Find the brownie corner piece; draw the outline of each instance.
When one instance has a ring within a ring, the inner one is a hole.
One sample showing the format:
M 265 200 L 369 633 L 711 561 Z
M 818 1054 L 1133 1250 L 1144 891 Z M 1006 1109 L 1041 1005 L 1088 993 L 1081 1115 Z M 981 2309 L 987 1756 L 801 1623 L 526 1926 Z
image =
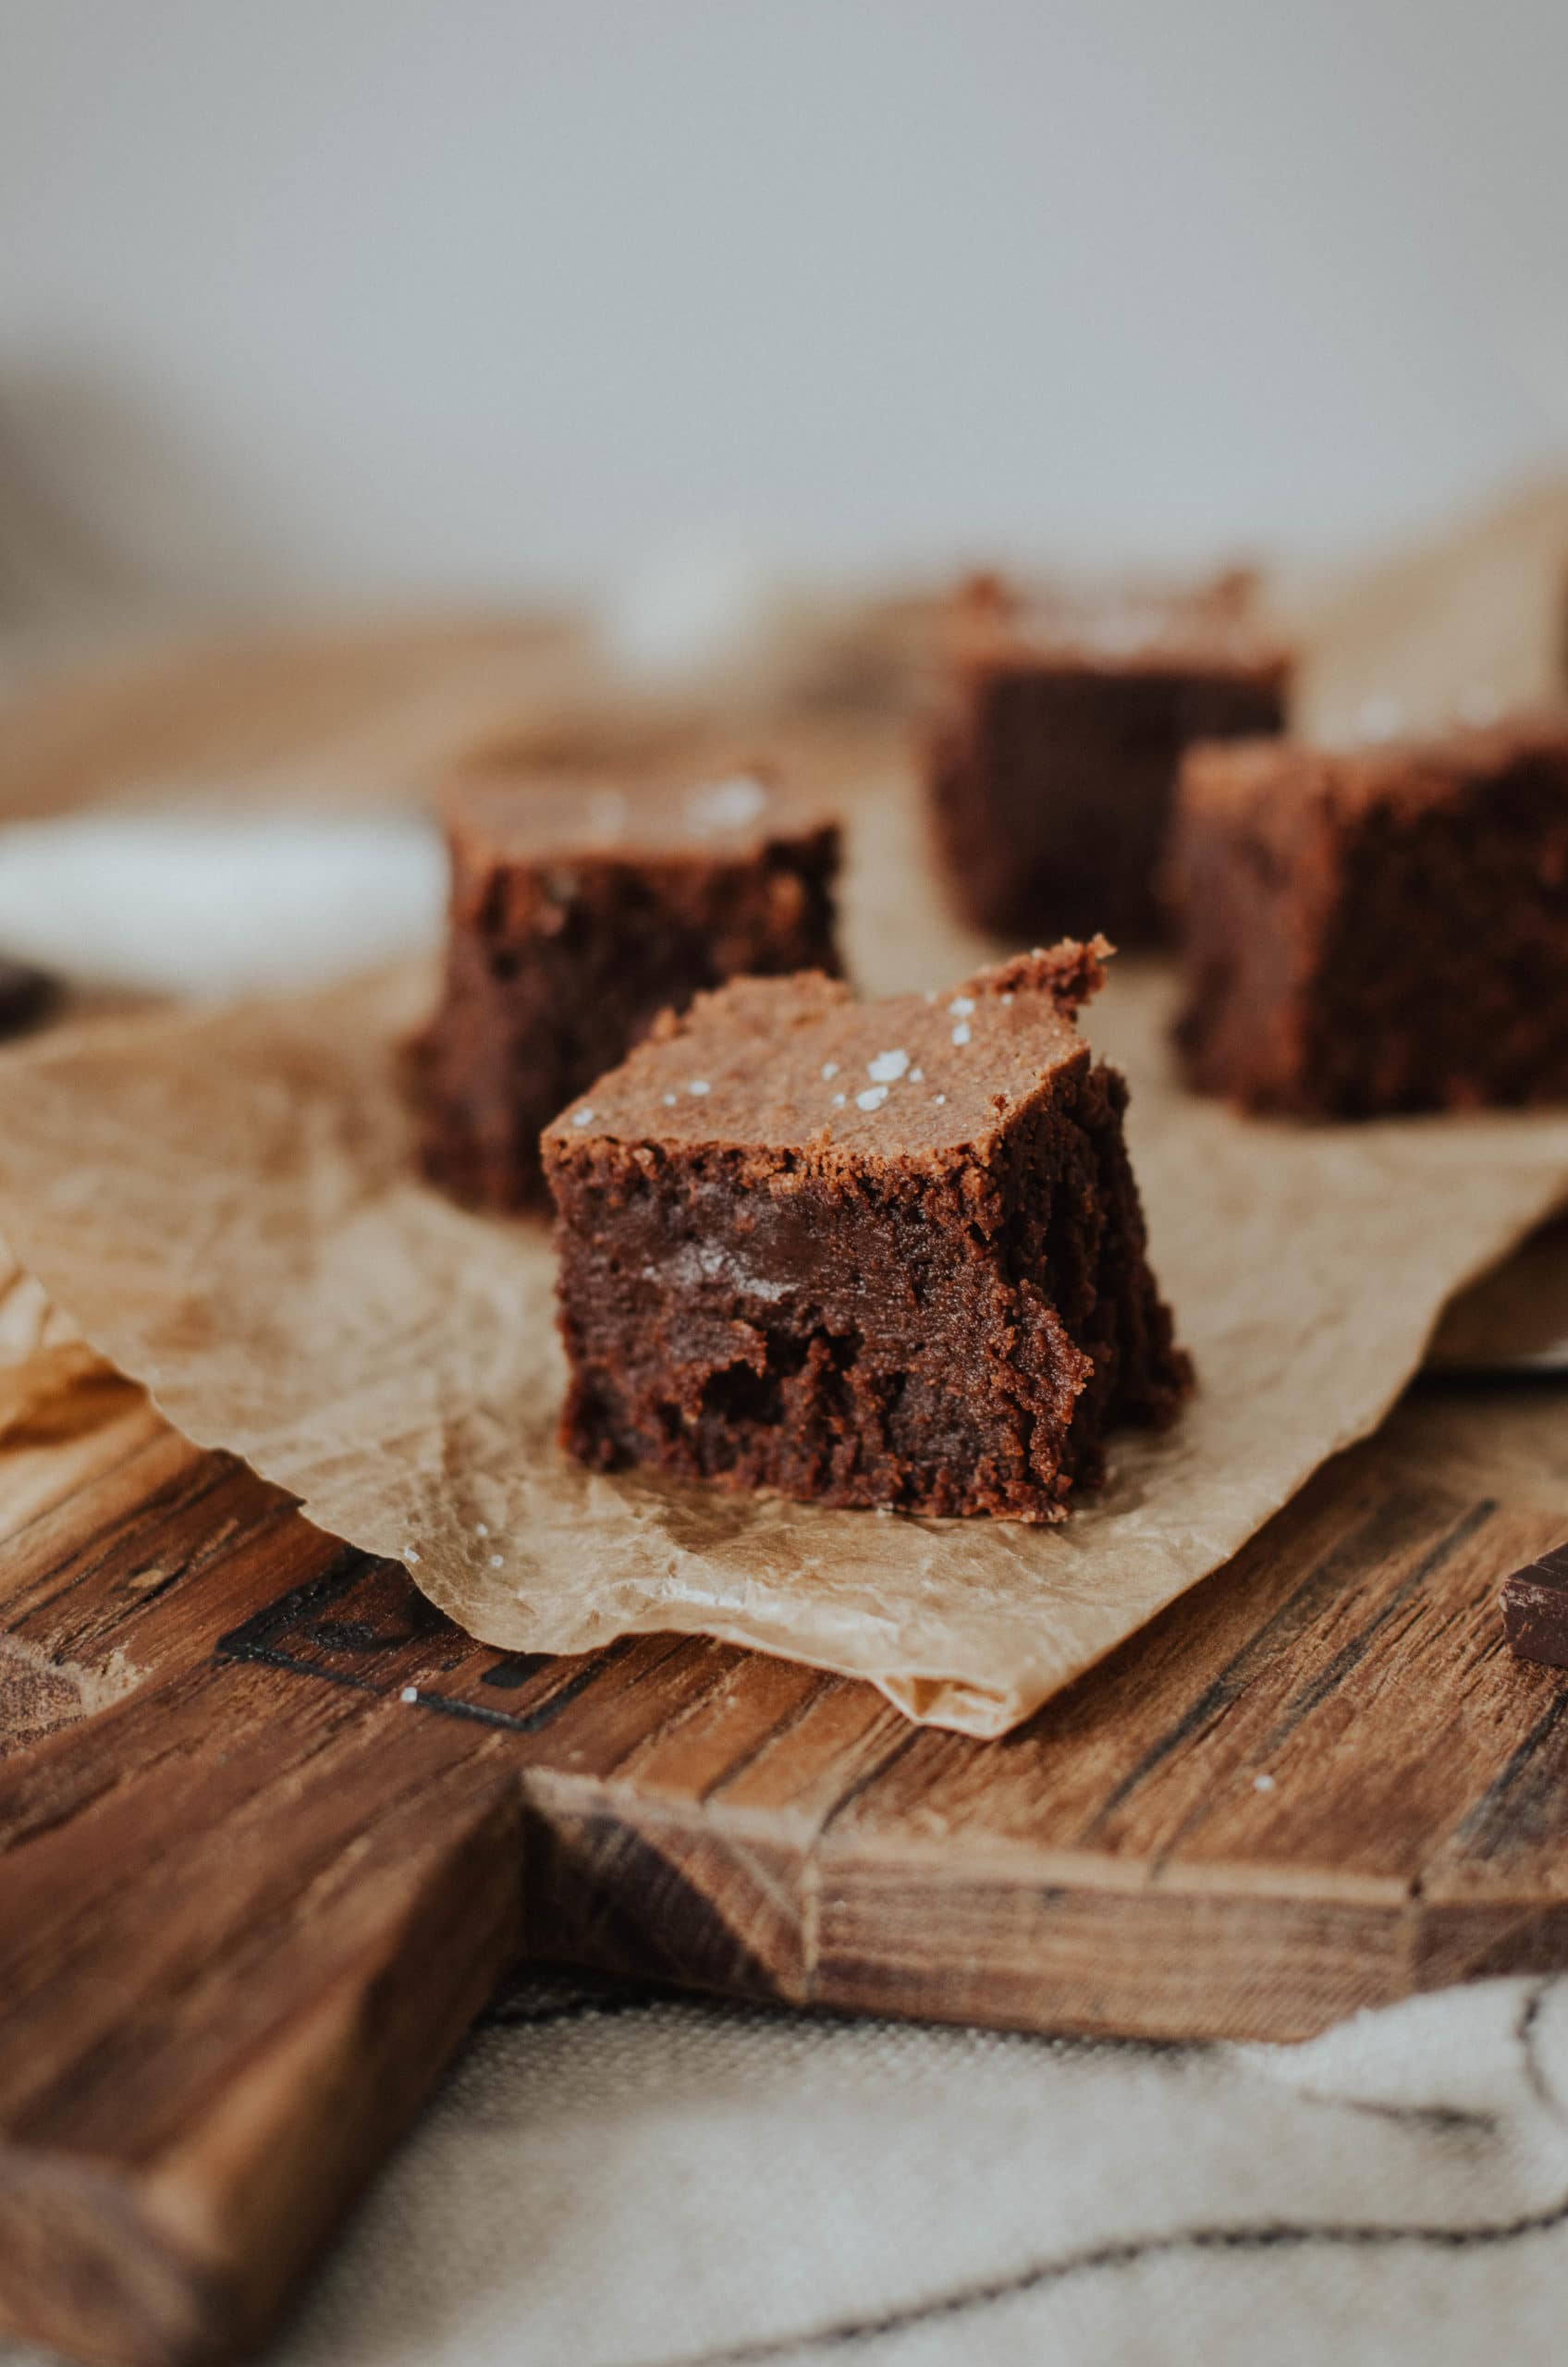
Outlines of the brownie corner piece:
M 1174 1037 L 1190 1085 L 1250 1110 L 1318 1119 L 1356 1119 L 1434 1110 L 1568 1101 L 1568 716 L 1544 714 L 1456 729 L 1428 739 L 1317 748 L 1280 742 L 1194 749 L 1182 768 L 1170 870 L 1182 920 L 1182 998 Z
M 1103 926 L 1119 944 L 1156 943 L 1170 935 L 1162 886 L 1162 862 L 1180 757 L 1194 741 L 1281 731 L 1292 674 L 1291 653 L 1259 619 L 1254 579 L 1243 570 L 1175 590 L 1129 587 L 1115 595 L 1020 590 L 994 577 L 974 578 L 949 605 L 942 700 L 925 748 L 928 809 L 936 850 L 955 904 L 980 929 L 1024 938 Z
M 834 888 L 839 855 L 839 824 L 763 767 L 718 754 L 706 761 L 669 757 L 631 771 L 592 766 L 542 772 L 501 756 L 471 760 L 447 786 L 442 807 L 452 871 L 447 940 L 439 1004 L 410 1057 L 425 1173 L 465 1202 L 502 1209 L 548 1208 L 538 1147 L 542 1127 L 584 1085 L 622 1059 L 660 1012 L 737 974 L 838 968 Z
M 943 995 L 861 1003 L 826 976 L 735 981 L 668 1021 L 546 1130 L 543 1155 L 557 1213 L 559 1318 L 571 1371 L 561 1441 L 579 1460 L 604 1469 L 629 1466 L 834 1505 L 1052 1522 L 1102 1476 L 1106 1434 L 1118 1424 L 1170 1421 L 1192 1382 L 1148 1265 L 1143 1216 L 1123 1139 L 1126 1088 L 1118 1073 L 1093 1062 L 1072 1013 L 1097 981 L 1103 947 L 1068 946 L 1002 963 Z

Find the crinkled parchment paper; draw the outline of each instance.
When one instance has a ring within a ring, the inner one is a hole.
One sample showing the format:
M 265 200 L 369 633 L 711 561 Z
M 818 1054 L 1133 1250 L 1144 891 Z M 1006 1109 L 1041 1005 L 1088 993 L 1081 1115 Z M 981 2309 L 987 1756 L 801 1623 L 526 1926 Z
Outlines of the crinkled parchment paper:
M 545 1230 L 466 1215 L 415 1180 L 398 1082 L 396 1043 L 422 1012 L 430 981 L 413 970 L 288 1000 L 110 1024 L 12 1053 L 0 1066 L 0 1223 L 58 1306 L 191 1437 L 240 1453 L 332 1533 L 406 1563 L 429 1595 L 482 1639 L 503 1649 L 582 1651 L 629 1629 L 697 1630 L 871 1679 L 912 1716 L 985 1736 L 1001 1734 L 1235 1551 L 1330 1453 L 1372 1429 L 1415 1367 L 1443 1303 L 1568 1197 L 1568 1115 L 1449 1119 L 1311 1131 L 1247 1122 L 1177 1090 L 1162 1049 L 1170 980 L 1122 963 L 1086 1031 L 1133 1079 L 1133 1141 L 1158 1273 L 1198 1367 L 1201 1391 L 1173 1432 L 1117 1441 L 1109 1487 L 1057 1529 L 827 1511 L 577 1470 L 553 1442 L 562 1374 L 552 1318 L 553 1260 Z M 891 791 L 860 816 L 849 941 L 861 979 L 882 988 L 962 977 L 979 955 L 934 911 L 901 803 Z

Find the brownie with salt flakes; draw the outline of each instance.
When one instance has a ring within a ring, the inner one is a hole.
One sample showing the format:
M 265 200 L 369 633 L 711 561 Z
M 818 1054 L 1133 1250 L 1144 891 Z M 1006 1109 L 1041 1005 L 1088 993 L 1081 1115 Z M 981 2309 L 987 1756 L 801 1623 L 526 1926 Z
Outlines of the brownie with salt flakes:
M 553 773 L 521 767 L 505 754 L 470 762 L 449 786 L 443 808 L 453 874 L 445 976 L 439 1005 L 414 1055 L 425 1171 L 459 1199 L 501 1209 L 548 1207 L 537 1149 L 541 1129 L 573 1095 L 624 1056 L 661 1012 L 737 974 L 781 975 L 812 966 L 838 970 L 833 889 L 840 844 L 836 824 L 784 787 L 770 770 L 717 755 L 705 764 L 674 756 L 632 768 L 564 767 Z
M 1170 875 L 1182 913 L 1184 995 L 1176 1036 L 1190 1084 L 1256 1110 L 1347 1120 L 1451 1109 L 1568 1102 L 1568 715 L 1548 713 L 1456 728 L 1427 740 L 1381 740 L 1332 749 L 1266 742 L 1194 750 L 1182 771 Z
M 1052 1522 L 1102 1477 L 1106 1436 L 1117 1424 L 1170 1420 L 1192 1379 L 1147 1263 L 1144 1220 L 1123 1140 L 1124 1082 L 1091 1058 L 1073 1014 L 1100 982 L 1103 941 L 1017 957 L 942 995 L 863 1003 L 824 975 L 734 982 L 671 1018 L 545 1131 L 543 1157 L 557 1211 L 559 1317 L 571 1370 L 561 1440 L 573 1455 L 601 1469 L 631 1466 L 829 1504 Z

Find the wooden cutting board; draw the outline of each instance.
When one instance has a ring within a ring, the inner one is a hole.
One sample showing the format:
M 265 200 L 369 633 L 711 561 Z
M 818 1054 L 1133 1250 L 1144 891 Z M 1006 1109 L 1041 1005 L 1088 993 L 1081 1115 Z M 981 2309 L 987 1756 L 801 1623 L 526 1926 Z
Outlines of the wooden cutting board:
M 224 2358 L 258 2338 L 338 2214 L 406 2124 L 507 1967 L 527 1957 L 755 2000 L 1046 2030 L 1289 2039 L 1419 1990 L 1505 1971 L 1568 1967 L 1568 1678 L 1511 1661 L 1494 1600 L 1501 1577 L 1568 1531 L 1568 1429 L 1562 1384 L 1418 1391 L 1375 1440 L 1329 1466 L 1234 1562 L 1012 1737 L 989 1745 L 910 1726 L 869 1687 L 699 1640 L 640 1638 L 576 1662 L 498 1656 L 447 1624 L 396 1566 L 339 1546 L 233 1459 L 190 1447 L 128 1382 L 56 1354 L 0 1444 L 0 2323 L 84 2359 L 154 2363 Z

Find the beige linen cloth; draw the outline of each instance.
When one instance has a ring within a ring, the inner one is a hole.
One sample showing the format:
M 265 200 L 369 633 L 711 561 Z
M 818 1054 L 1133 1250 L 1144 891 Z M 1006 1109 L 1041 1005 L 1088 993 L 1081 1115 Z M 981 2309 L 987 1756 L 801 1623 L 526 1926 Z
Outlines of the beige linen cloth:
M 1502 1982 L 1422 1999 L 1292 2048 L 1094 2043 L 814 2020 L 531 1981 L 502 2001 L 267 2354 L 265 2367 L 717 2367 L 718 2361 L 914 2367 L 1558 2367 L 1568 2280 L 1568 1981 Z M 43 2367 L 35 2354 L 0 2347 L 0 2367 Z

